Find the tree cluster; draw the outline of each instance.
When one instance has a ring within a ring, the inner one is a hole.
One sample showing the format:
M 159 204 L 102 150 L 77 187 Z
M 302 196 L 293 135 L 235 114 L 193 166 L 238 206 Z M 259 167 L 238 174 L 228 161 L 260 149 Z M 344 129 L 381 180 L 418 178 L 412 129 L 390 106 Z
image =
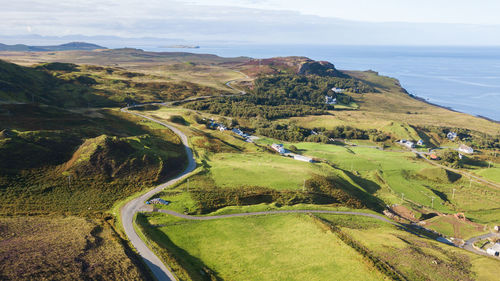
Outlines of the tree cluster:
M 316 115 L 326 114 L 326 111 L 334 109 L 334 105 L 329 105 L 325 103 L 325 96 L 328 95 L 336 98 L 340 103 L 349 103 L 353 100 L 350 96 L 338 93 L 334 93 L 331 89 L 334 87 L 345 89 L 352 92 L 364 92 L 375 91 L 372 87 L 352 78 L 324 77 L 313 75 L 305 76 L 297 75 L 284 74 L 259 77 L 256 81 L 254 89 L 250 95 L 227 97 L 222 97 L 209 100 L 197 101 L 189 103 L 186 106 L 191 109 L 205 111 L 215 114 L 234 117 L 245 118 L 261 117 L 270 120 L 297 116 Z

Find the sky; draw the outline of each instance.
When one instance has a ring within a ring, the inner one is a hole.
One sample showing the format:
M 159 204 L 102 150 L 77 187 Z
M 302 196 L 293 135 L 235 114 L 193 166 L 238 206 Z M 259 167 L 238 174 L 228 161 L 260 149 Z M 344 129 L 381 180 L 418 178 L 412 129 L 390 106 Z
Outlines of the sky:
M 194 0 L 190 2 L 199 4 L 223 6 L 232 6 L 270 10 L 282 10 L 295 11 L 305 15 L 313 15 L 323 17 L 339 18 L 349 20 L 375 22 L 402 22 L 425 23 L 457 23 L 480 24 L 500 24 L 500 18 L 497 13 L 500 11 L 500 1 L 496 0 Z
M 309 0 L 142 0 L 14 0 L 0 0 L 0 42 L 21 42 L 31 35 L 54 36 L 82 35 L 89 36 L 114 36 L 130 38 L 149 37 L 169 39 L 173 42 L 231 42 L 265 44 L 325 44 L 348 45 L 500 45 L 500 15 L 500 1 L 496 0 Z

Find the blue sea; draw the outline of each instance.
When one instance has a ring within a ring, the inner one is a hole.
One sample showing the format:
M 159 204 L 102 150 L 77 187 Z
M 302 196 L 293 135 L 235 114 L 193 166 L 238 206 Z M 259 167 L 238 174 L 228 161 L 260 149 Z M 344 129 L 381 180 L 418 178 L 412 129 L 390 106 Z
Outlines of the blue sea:
M 180 51 L 215 54 L 226 57 L 246 56 L 256 58 L 265 58 L 277 56 L 306 56 L 312 59 L 329 61 L 339 69 L 348 70 L 374 70 L 383 75 L 394 77 L 400 80 L 402 86 L 410 93 L 433 103 L 473 115 L 480 115 L 500 122 L 500 47 L 417 47 L 395 46 L 339 46 L 277 45 L 268 46 L 260 45 L 207 45 L 197 49 L 166 49 L 143 46 L 144 50 L 159 51 Z

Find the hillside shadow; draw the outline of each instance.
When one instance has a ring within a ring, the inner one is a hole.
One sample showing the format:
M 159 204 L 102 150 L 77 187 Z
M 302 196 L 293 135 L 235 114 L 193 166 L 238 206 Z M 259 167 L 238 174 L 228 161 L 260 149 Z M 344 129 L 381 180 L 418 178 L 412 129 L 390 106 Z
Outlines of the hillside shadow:
M 372 181 L 358 176 L 346 170 L 341 170 L 358 185 L 367 190 L 365 192 L 354 186 L 345 179 L 339 178 L 346 191 L 353 196 L 357 198 L 362 199 L 366 207 L 377 212 L 382 212 L 385 207 L 384 201 L 373 195 L 376 192 L 382 188 L 376 183 Z
M 469 165 L 477 167 L 485 168 L 489 166 L 489 163 L 487 161 L 474 159 L 467 157 L 466 156 L 462 163 Z

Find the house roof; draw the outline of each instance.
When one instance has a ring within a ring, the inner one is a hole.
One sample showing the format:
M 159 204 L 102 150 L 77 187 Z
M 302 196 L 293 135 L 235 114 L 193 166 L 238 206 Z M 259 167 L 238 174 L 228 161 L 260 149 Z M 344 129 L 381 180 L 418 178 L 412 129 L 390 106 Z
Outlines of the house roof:
M 491 249 L 497 252 L 500 252 L 500 243 L 496 243 L 489 249 Z

